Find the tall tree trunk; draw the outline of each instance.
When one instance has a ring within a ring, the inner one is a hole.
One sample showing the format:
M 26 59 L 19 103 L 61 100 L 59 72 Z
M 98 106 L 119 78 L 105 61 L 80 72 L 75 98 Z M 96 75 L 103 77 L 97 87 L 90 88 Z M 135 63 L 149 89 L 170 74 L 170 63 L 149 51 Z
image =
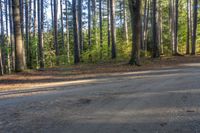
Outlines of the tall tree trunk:
M 129 43 L 128 30 L 127 17 L 126 3 L 126 0 L 123 0 L 123 9 L 124 23 L 124 38 L 126 42 L 127 45 Z
M 145 56 L 147 56 L 147 48 L 148 34 L 148 29 L 149 21 L 149 17 L 150 9 L 149 11 L 150 7 L 149 9 L 150 5 L 150 0 L 145 0 L 146 4 L 145 5 L 145 9 L 144 14 L 145 12 L 144 23 L 144 30 L 143 34 L 144 40 L 143 42 L 144 46 Z
M 88 0 L 88 45 L 90 48 L 91 44 L 91 0 Z
M 190 54 L 195 55 L 196 53 L 196 41 L 197 27 L 197 23 L 198 9 L 198 0 L 194 0 L 193 7 L 193 29 L 192 44 L 192 53 Z
M 5 39 L 4 28 L 4 23 L 3 8 L 3 2 L 0 2 L 0 15 L 1 21 L 0 19 L 1 27 L 1 39 L 0 37 L 1 41 L 2 54 L 1 52 L 2 56 L 2 61 L 4 73 L 6 73 L 6 68 L 7 70 L 6 65 L 6 49 L 5 51 L 6 47 Z
M 2 61 L 2 57 L 1 48 L 0 46 L 0 75 L 3 75 L 4 73 Z
M 8 8 L 9 10 L 8 5 L 9 7 L 8 0 L 4 0 L 5 2 L 5 11 L 6 25 L 6 29 L 7 43 L 6 47 L 10 49 L 11 45 L 9 39 L 8 40 L 9 36 L 9 30 L 7 29 L 9 29 L 8 25 L 9 21 L 8 20 L 9 12 Z M 6 59 L 7 66 L 7 68 L 6 73 L 7 71 L 10 75 L 11 71 L 11 64 L 10 51 L 8 51 L 7 53 L 6 51 L 6 55 L 7 61 Z
M 67 42 L 67 62 L 70 63 L 70 53 L 69 40 L 69 32 L 68 19 L 68 0 L 65 0 L 66 16 L 66 36 L 67 40 L 66 38 Z
M 4 67 L 2 55 L 3 55 L 2 50 L 2 49 L 4 46 L 4 35 L 3 31 L 4 33 L 3 22 L 3 8 L 2 10 L 3 6 L 1 0 L 0 2 L 0 17 L 1 23 L 0 28 L 1 26 L 1 31 L 0 46 L 0 75 L 3 75 L 4 73 Z
M 20 22 L 20 11 L 19 6 L 20 8 L 19 0 L 12 0 L 13 8 L 13 16 L 14 28 L 15 44 L 16 45 L 15 49 L 16 57 L 15 62 L 16 60 L 15 65 L 16 65 L 15 68 L 16 72 L 18 72 L 22 71 L 26 68 L 25 63 L 26 65 L 24 58 L 24 48 L 22 38 L 22 32 Z
M 61 31 L 62 37 L 61 42 L 62 40 L 62 46 L 61 44 L 62 48 L 66 47 L 64 45 L 64 30 L 63 17 L 63 0 L 60 0 L 60 4 L 61 16 Z
M 14 35 L 13 28 L 13 20 L 12 15 L 13 17 L 12 10 L 12 1 L 10 0 L 8 0 L 9 4 L 8 2 L 9 6 L 9 21 L 10 25 L 8 26 L 10 26 L 9 31 L 10 29 L 10 36 L 11 50 L 11 58 L 12 70 L 15 70 L 15 46 L 14 37 L 13 33 Z
M 20 19 L 21 25 L 22 35 L 22 40 L 23 38 L 22 42 L 24 39 L 24 0 L 19 0 L 20 2 Z
M 99 19 L 100 33 L 100 59 L 102 59 L 102 55 L 103 45 L 103 27 L 102 23 L 103 25 L 102 20 L 102 1 L 100 0 L 99 3 Z
M 111 21 L 111 31 L 112 45 L 112 59 L 115 59 L 116 57 L 116 35 L 115 20 L 115 0 L 110 0 L 110 9 L 111 13 L 110 17 Z
M 175 44 L 174 42 L 174 51 L 175 49 L 174 53 L 175 55 L 179 55 L 178 52 L 178 21 L 179 13 L 178 9 L 179 5 L 179 0 L 176 0 L 175 3 L 175 19 L 174 17 L 175 21 L 174 23 L 175 27 L 174 40 Z
M 158 36 L 157 34 L 158 38 L 158 46 L 160 46 L 160 54 L 163 55 L 164 53 L 163 49 L 162 36 L 163 25 L 161 24 L 163 23 L 162 20 L 163 22 L 162 17 L 162 13 L 161 0 L 158 0 L 158 8 L 157 17 L 158 15 L 157 19 L 158 23 L 157 25 L 158 29 L 157 27 L 158 31 Z
M 43 8 L 44 1 L 42 0 L 38 0 L 38 53 L 39 51 L 38 57 L 41 71 L 43 68 L 44 70 L 44 55 L 43 36 L 44 24 L 43 20 L 44 22 L 44 6 Z
M 29 21 L 28 27 L 29 39 L 29 68 L 32 69 L 33 67 L 33 53 L 32 48 L 33 50 L 32 41 L 31 43 L 32 36 L 31 31 L 32 33 L 32 24 L 35 24 L 33 23 L 32 22 L 32 14 L 33 16 L 32 11 L 32 0 L 29 0 L 29 19 L 28 17 Z
M 96 45 L 97 44 L 96 39 L 96 35 L 97 37 L 96 32 L 96 20 L 97 22 L 96 13 L 96 0 L 92 0 L 92 13 L 93 17 L 92 15 L 93 19 L 92 17 L 93 25 L 93 37 L 94 41 L 93 39 L 93 44 Z
M 59 14 L 57 13 L 58 9 L 58 0 L 54 0 L 54 45 L 56 52 L 56 65 L 59 65 L 59 52 L 58 37 L 58 19 L 57 21 L 58 17 L 57 15 Z
M 135 65 L 140 65 L 140 46 L 141 40 L 140 42 L 141 30 L 141 1 L 139 0 L 129 0 L 129 8 L 131 16 L 132 35 L 132 48 L 130 64 Z
M 191 25 L 190 21 L 191 22 L 190 20 L 191 18 L 190 14 L 190 10 L 191 6 L 190 8 L 191 4 L 190 6 L 190 0 L 187 0 L 187 36 L 186 49 L 186 54 L 190 54 L 190 33 L 191 29 L 190 31 Z
M 79 38 L 80 50 L 82 53 L 83 49 L 83 38 L 82 25 L 82 8 L 83 0 L 78 0 L 78 23 L 79 27 L 78 25 L 79 29 L 78 32 L 79 30 Z
M 51 0 L 51 4 L 50 2 L 51 6 L 51 12 L 52 24 L 52 29 L 54 26 L 54 0 Z
M 110 55 L 110 46 L 111 40 L 111 36 L 110 32 L 111 34 L 110 21 L 110 0 L 107 0 L 107 17 L 108 21 L 107 19 L 108 23 L 107 28 L 107 32 L 108 36 L 107 34 L 108 40 L 107 38 L 108 42 L 108 52 L 109 54 L 107 55 Z
M 76 64 L 80 62 L 80 52 L 79 49 L 80 51 L 79 47 L 80 45 L 79 44 L 78 29 L 78 20 L 77 13 L 76 4 L 77 6 L 76 2 L 77 4 L 76 0 L 74 0 L 72 1 L 72 5 L 73 19 L 73 27 L 74 41 L 74 63 Z
M 154 58 L 158 58 L 160 56 L 159 47 L 158 40 L 158 36 L 157 21 L 157 0 L 153 0 L 152 3 L 153 10 L 152 23 L 152 27 L 153 41 L 152 39 L 153 43 L 152 56 Z
M 26 41 L 26 60 L 28 68 L 32 68 L 30 66 L 31 63 L 30 62 L 30 54 L 29 50 L 30 52 L 29 43 L 29 0 L 25 0 L 25 24 L 26 38 L 25 43 Z
M 174 23 L 174 16 L 173 18 L 174 14 L 173 16 L 174 12 L 174 5 L 173 7 L 174 3 L 173 5 L 174 1 L 173 3 L 174 0 L 169 0 L 169 20 L 170 34 L 170 40 L 172 52 L 173 55 L 174 47 L 174 26 L 173 21 Z
M 34 6 L 33 12 L 34 24 L 33 23 L 34 33 L 34 37 L 36 37 L 37 25 L 37 17 L 36 13 L 37 9 L 37 0 L 34 0 L 34 3 L 33 8 Z

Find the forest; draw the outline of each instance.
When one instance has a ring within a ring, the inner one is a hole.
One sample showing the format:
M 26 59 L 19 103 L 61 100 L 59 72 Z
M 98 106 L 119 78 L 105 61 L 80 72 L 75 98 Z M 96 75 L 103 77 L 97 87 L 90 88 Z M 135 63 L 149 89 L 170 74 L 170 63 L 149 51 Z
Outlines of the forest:
M 198 28 L 199 23 L 198 6 L 198 0 L 0 0 L 0 30 L 0 74 L 2 75 L 14 72 L 21 72 L 27 69 L 37 69 L 42 70 L 49 67 L 60 66 L 83 63 L 91 63 L 104 62 L 112 60 L 126 60 L 129 64 L 138 66 L 142 65 L 140 58 L 159 58 L 163 56 L 174 56 L 195 55 L 200 52 L 199 46 L 200 32 Z
M 200 133 L 200 20 L 200 16 L 199 12 L 200 6 L 199 0 L 0 0 L 0 133 Z

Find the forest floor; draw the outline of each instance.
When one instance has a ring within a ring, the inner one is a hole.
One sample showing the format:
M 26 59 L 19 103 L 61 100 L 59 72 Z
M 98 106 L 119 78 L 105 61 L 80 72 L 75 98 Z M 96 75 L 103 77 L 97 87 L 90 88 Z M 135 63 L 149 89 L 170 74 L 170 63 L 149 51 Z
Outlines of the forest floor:
M 199 57 L 178 57 L 171 59 L 162 59 L 161 61 L 155 60 L 153 62 L 139 68 L 117 63 L 114 65 L 109 64 L 97 65 L 88 65 L 74 66 L 61 69 L 52 69 L 42 72 L 29 72 L 6 76 L 8 80 L 7 82 L 5 77 L 1 77 L 1 84 L 10 86 L 15 85 L 18 87 L 23 86 L 20 90 L 5 90 L 0 91 L 0 132 L 3 133 L 80 133 L 200 133 L 200 65 Z M 97 74 L 103 72 L 105 74 Z M 16 80 L 15 83 L 11 81 Z
M 113 62 L 107 63 L 87 64 L 75 65 L 64 67 L 54 68 L 50 68 L 46 69 L 43 71 L 39 71 L 27 70 L 26 72 L 8 75 L 7 75 L 0 77 L 0 91 L 6 90 L 10 90 L 23 89 L 32 87 L 49 86 L 47 85 L 58 83 L 56 84 L 61 84 L 64 82 L 69 81 L 84 80 L 94 78 L 103 78 L 107 76 L 111 76 L 115 73 L 130 72 L 148 70 L 155 70 L 161 68 L 165 68 L 174 66 L 181 67 L 180 64 L 189 63 L 200 63 L 200 56 L 182 56 L 178 57 L 163 57 L 159 59 L 142 59 L 142 66 L 140 67 L 132 66 L 128 64 L 126 63 L 128 62 Z

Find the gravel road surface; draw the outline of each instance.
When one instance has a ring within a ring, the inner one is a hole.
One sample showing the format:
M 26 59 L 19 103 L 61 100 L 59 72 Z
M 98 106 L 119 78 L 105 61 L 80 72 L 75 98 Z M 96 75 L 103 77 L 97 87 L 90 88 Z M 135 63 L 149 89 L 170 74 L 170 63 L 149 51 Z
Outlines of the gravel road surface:
M 106 77 L 101 77 L 71 82 L 64 82 L 51 84 L 48 86 L 27 88 L 23 90 L 18 90 L 0 91 L 0 133 L 200 133 L 200 64 L 186 64 L 179 67 L 164 68 L 159 70 L 120 73 L 112 74 Z

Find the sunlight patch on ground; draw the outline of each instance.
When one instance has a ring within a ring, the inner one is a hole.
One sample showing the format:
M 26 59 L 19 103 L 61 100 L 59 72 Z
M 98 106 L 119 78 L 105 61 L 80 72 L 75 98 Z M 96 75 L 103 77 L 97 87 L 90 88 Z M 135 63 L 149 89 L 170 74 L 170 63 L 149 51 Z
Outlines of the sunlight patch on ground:
M 182 64 L 182 66 L 195 67 L 200 67 L 200 63 L 191 63 L 187 64 Z

